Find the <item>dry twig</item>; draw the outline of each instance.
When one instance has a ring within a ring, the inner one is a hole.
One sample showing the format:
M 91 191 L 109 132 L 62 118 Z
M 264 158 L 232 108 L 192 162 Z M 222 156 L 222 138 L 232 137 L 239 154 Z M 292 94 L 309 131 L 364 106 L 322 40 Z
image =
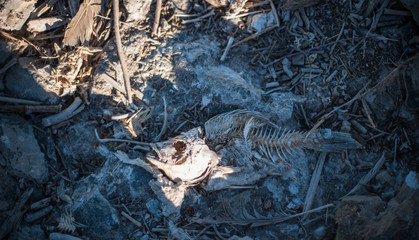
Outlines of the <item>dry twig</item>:
M 120 61 L 123 74 L 125 89 L 128 102 L 129 105 L 133 104 L 132 103 L 132 95 L 131 91 L 130 78 L 128 74 L 128 71 L 126 63 L 126 58 L 123 51 L 122 46 L 120 33 L 119 22 L 119 0 L 113 0 L 113 7 L 114 23 L 115 39 L 117 47 L 117 50 Z
M 121 215 L 122 215 L 135 225 L 140 228 L 142 228 L 142 227 L 141 223 L 136 220 L 123 211 L 122 210 Z
M 29 105 L 1 105 L 0 108 L 0 112 L 12 112 L 31 113 L 56 113 L 61 111 L 62 106 L 60 105 L 39 105 L 35 106 Z
M 382 155 L 373 168 L 363 177 L 361 179 L 357 185 L 344 196 L 341 198 L 344 198 L 350 195 L 358 190 L 364 185 L 368 183 L 378 172 L 381 168 L 385 161 L 385 154 L 383 151 Z
M 322 152 L 317 163 L 310 182 L 309 188 L 307 191 L 306 197 L 304 203 L 303 211 L 307 211 L 311 209 L 314 198 L 318 185 L 322 171 L 323 167 L 327 154 L 327 152 Z M 304 215 L 305 218 L 308 215 Z
M 150 144 L 148 143 L 136 141 L 131 140 L 119 139 L 104 138 L 100 138 L 96 129 L 95 130 L 95 135 L 98 141 L 101 143 L 115 142 L 130 143 L 145 146 L 147 147 L 145 148 L 142 149 L 147 151 L 149 150 L 148 146 L 150 146 Z
M 215 14 L 214 10 L 211 10 L 210 12 L 204 15 L 194 19 L 187 20 L 183 20 L 182 23 L 185 24 L 196 22 L 200 21 L 211 16 L 215 15 Z
M 164 120 L 162 128 L 159 134 L 154 139 L 155 142 L 159 141 L 159 140 L 164 133 L 166 132 L 167 128 L 167 122 L 168 118 L 167 109 L 167 105 L 165 97 L 163 97 L 164 107 Z
M 14 98 L 10 97 L 6 97 L 0 96 L 0 102 L 6 102 L 20 104 L 36 105 L 40 105 L 41 103 L 41 102 L 29 100 L 23 99 Z
M 84 108 L 84 103 L 82 106 L 82 100 L 78 97 L 76 97 L 72 104 L 67 108 L 61 112 L 57 114 L 43 118 L 42 120 L 42 124 L 46 127 L 59 123 L 71 118 L 72 117 L 81 112 Z
M 157 0 L 156 3 L 156 7 L 154 23 L 153 25 L 152 36 L 157 36 L 157 32 L 160 20 L 161 11 L 162 1 L 163 0 Z
M 220 61 L 224 61 L 234 41 L 234 38 L 233 37 L 229 37 L 227 45 L 221 57 Z

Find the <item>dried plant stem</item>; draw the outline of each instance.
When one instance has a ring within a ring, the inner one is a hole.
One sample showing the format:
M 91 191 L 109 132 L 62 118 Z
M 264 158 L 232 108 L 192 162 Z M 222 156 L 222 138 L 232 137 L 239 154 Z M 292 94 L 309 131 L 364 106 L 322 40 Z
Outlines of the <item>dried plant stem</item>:
M 303 212 L 307 211 L 311 209 L 314 198 L 318 185 L 322 171 L 323 167 L 327 154 L 327 152 L 322 152 L 316 165 L 316 167 L 313 173 L 304 203 Z M 309 215 L 304 215 L 304 218 L 308 216 Z
M 306 136 L 306 140 L 315 130 L 317 130 L 323 122 L 333 115 L 333 113 L 346 106 L 349 106 L 358 99 L 360 98 L 361 94 L 365 91 L 366 87 L 370 84 L 371 81 L 369 81 L 352 99 L 345 103 L 339 106 L 334 108 L 333 110 L 326 114 L 321 117 L 320 119 L 307 134 Z
M 209 17 L 215 15 L 215 14 L 214 10 L 211 10 L 210 12 L 204 15 L 194 19 L 187 20 L 183 20 L 182 23 L 185 24 L 201 21 L 201 20 Z
M 329 54 L 331 57 L 336 46 L 342 35 L 345 25 L 345 23 L 343 23 L 342 27 L 338 35 L 337 39 L 331 49 L 329 53 Z
M 84 109 L 84 105 L 80 106 L 82 104 L 82 100 L 78 97 L 76 97 L 72 104 L 67 108 L 61 112 L 57 114 L 47 117 L 42 119 L 42 124 L 46 127 L 62 122 L 72 117 L 80 112 Z
M 43 105 L 39 106 L 25 105 L 3 105 L 1 106 L 0 107 L 0 112 L 18 112 L 27 113 L 25 112 L 34 113 L 56 113 L 61 111 L 61 105 Z
M 274 15 L 275 21 L 277 27 L 280 27 L 280 22 L 279 20 L 278 13 L 274 4 L 272 0 L 269 0 L 270 4 L 272 10 Z
M 8 69 L 15 65 L 17 62 L 16 58 L 14 58 L 11 60 L 3 66 L 0 70 L 0 74 L 1 74 L 5 73 Z
M 262 35 L 263 34 L 268 32 L 276 28 L 278 26 L 272 26 L 270 27 L 269 27 L 265 29 L 255 33 L 243 39 L 232 45 L 232 48 L 238 46 L 240 44 L 256 38 Z
M 259 11 L 250 12 L 241 14 L 234 16 L 225 16 L 222 18 L 226 19 L 230 19 L 239 18 L 247 16 L 256 14 L 264 12 L 261 10 L 257 10 Z
M 371 26 L 371 27 L 369 31 L 371 31 L 371 32 L 375 30 L 382 14 L 383 14 L 384 10 L 387 6 L 388 5 L 390 0 L 384 0 L 384 1 L 380 7 L 375 17 L 375 20 Z
M 344 196 L 341 199 L 346 197 L 357 191 L 361 186 L 367 184 L 378 172 L 381 168 L 383 164 L 385 161 L 385 154 L 383 151 L 382 155 L 373 168 L 363 177 L 361 179 L 357 185 Z
M 332 204 L 328 204 L 323 206 L 310 210 L 299 213 L 293 215 L 278 217 L 267 218 L 257 219 L 252 219 L 244 221 L 231 219 L 218 219 L 220 220 L 210 218 L 198 219 L 192 220 L 195 222 L 201 224 L 221 224 L 244 225 L 249 225 L 250 223 L 250 227 L 256 227 L 268 225 L 275 224 L 282 222 L 308 214 L 309 214 L 320 211 L 327 208 L 335 206 Z
M 121 66 L 123 73 L 124 82 L 127 100 L 128 100 L 128 104 L 131 105 L 132 103 L 132 96 L 131 89 L 130 80 L 126 63 L 126 60 L 122 47 L 120 32 L 119 25 L 119 0 L 113 0 L 113 5 L 114 25 L 115 37 L 117 48 L 118 55 L 120 60 Z
M 162 128 L 159 134 L 154 139 L 155 142 L 159 141 L 159 140 L 164 133 L 166 132 L 167 128 L 167 120 L 168 116 L 167 111 L 167 105 L 165 97 L 163 97 L 164 107 L 164 120 Z
M 28 100 L 15 98 L 10 97 L 6 97 L 0 96 L 0 102 L 5 102 L 21 104 L 36 105 L 40 105 L 41 103 L 37 101 Z
M 367 103 L 365 99 L 363 98 L 361 98 L 361 101 L 365 112 L 368 118 L 368 119 L 373 127 L 374 128 L 376 128 L 376 126 L 374 122 L 370 113 L 370 108 L 369 108 Z
M 100 138 L 96 129 L 95 130 L 95 135 L 98 141 L 101 143 L 115 142 L 130 143 L 140 145 L 146 146 L 148 147 L 150 144 L 148 143 L 131 140 L 119 139 L 104 138 Z M 148 148 L 144 149 L 145 150 L 149 150 Z
M 222 56 L 221 57 L 220 61 L 224 61 L 228 53 L 231 48 L 232 45 L 234 41 L 234 38 L 233 37 L 229 37 L 227 45 Z
M 135 225 L 140 228 L 142 228 L 143 227 L 140 222 L 139 222 L 133 218 L 123 211 L 122 210 L 121 215 L 124 216 L 126 218 Z
M 152 32 L 152 36 L 157 36 L 157 32 L 160 20 L 161 11 L 162 1 L 163 0 L 157 0 L 156 3 L 155 19 L 154 20 Z

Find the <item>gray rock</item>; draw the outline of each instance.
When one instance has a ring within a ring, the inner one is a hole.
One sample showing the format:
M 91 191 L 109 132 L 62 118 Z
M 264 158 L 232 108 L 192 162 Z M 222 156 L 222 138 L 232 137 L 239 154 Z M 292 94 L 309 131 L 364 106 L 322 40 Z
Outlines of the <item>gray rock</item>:
M 418 224 L 419 220 L 419 209 L 417 204 L 419 201 L 419 175 L 412 171 L 405 178 L 404 183 L 396 197 L 390 200 L 387 204 L 376 196 L 353 196 L 343 199 L 341 204 L 336 212 L 335 219 L 338 225 L 336 239 L 410 239 L 414 239 L 418 236 L 419 232 Z
M 42 72 L 44 69 L 34 70 L 30 72 L 19 64 L 16 64 L 8 70 L 5 75 L 4 80 L 6 89 L 8 94 L 15 97 L 44 102 L 55 103 L 59 100 L 57 94 L 52 91 L 46 91 L 47 88 L 55 86 L 49 82 L 53 80 L 48 73 L 42 74 L 38 74 L 38 72 Z
M 249 17 L 248 20 L 248 31 L 251 32 L 259 32 L 268 28 L 272 26 L 274 26 L 275 22 L 274 15 L 272 11 L 268 12 L 270 13 L 263 13 L 254 15 Z
M 75 201 L 72 209 L 73 215 L 76 221 L 87 226 L 86 228 L 79 228 L 83 235 L 93 238 L 106 239 L 123 239 L 122 233 L 119 231 L 120 225 L 119 213 L 100 192 L 97 187 L 94 187 L 85 191 L 74 193 Z
M 160 203 L 157 199 L 151 199 L 147 201 L 146 206 L 150 213 L 152 214 L 156 217 L 160 217 L 161 216 Z
M 30 226 L 23 226 L 19 227 L 14 231 L 11 233 L 8 239 L 11 240 L 32 240 L 30 239 L 44 240 L 48 239 L 44 231 L 41 227 L 40 225 L 34 225 Z
M 98 153 L 94 150 L 94 146 L 97 142 L 94 131 L 96 126 L 90 122 L 81 122 L 73 125 L 67 129 L 63 136 L 66 136 L 66 138 L 56 143 L 62 150 L 63 154 L 71 158 L 81 160 L 85 162 L 88 162 L 93 159 L 98 157 Z
M 2 167 L 0 167 L 0 179 L 2 179 L 2 181 L 0 181 L 0 212 L 3 212 L 12 209 L 14 206 L 14 204 L 18 198 L 18 184 L 16 180 L 8 175 L 6 169 Z M 5 216 L 2 214 L 0 214 L 0 222 L 3 222 Z
M 26 178 L 34 180 L 40 183 L 46 183 L 48 176 L 48 168 L 46 159 L 41 151 L 37 141 L 34 136 L 31 124 L 19 116 L 14 114 L 7 115 L 1 114 L 0 117 L 0 150 L 10 164 L 15 173 Z
M 391 186 L 394 186 L 395 182 L 395 177 L 391 176 L 388 172 L 389 171 L 383 170 L 381 171 L 376 175 L 376 179 L 384 183 L 385 184 L 387 184 Z
M 80 184 L 82 191 L 88 191 L 84 188 L 87 186 L 91 187 L 94 186 L 98 187 L 106 198 L 112 198 L 113 196 L 117 196 L 131 200 L 141 200 L 145 202 L 148 199 L 153 197 L 152 193 L 148 184 L 152 177 L 150 173 L 141 168 L 130 165 L 124 164 L 113 157 L 109 157 L 105 164 L 97 174 L 92 174 L 87 178 L 81 181 Z M 110 152 L 108 156 L 112 154 Z
M 56 233 L 51 233 L 49 236 L 49 240 L 80 240 L 82 239 L 68 234 L 57 233 L 55 232 Z

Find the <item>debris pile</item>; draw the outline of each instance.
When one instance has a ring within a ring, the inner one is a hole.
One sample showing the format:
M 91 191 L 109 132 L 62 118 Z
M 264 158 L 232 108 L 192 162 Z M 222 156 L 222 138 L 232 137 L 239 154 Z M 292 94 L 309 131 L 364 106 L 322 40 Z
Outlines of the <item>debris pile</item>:
M 411 238 L 418 235 L 418 202 L 419 122 L 419 60 L 418 3 L 410 0 L 338 1 L 298 0 L 90 0 L 68 1 L 46 0 L 7 0 L 0 3 L 0 177 L 0 239 L 257 239 L 310 238 L 314 239 Z

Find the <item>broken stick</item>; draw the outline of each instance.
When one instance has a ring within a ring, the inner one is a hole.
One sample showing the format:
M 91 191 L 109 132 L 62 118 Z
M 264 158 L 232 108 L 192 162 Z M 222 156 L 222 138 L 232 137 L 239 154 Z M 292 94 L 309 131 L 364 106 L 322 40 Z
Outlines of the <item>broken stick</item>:
M 79 113 L 84 109 L 84 105 L 80 105 L 82 104 L 82 100 L 78 97 L 76 97 L 73 103 L 67 108 L 61 112 L 57 114 L 43 118 L 42 120 L 42 124 L 46 127 L 59 123 L 68 119 Z
M 61 105 L 40 105 L 36 106 L 28 105 L 1 105 L 0 108 L 0 112 L 12 112 L 31 113 L 56 113 L 61 111 Z
M 156 7 L 154 23 L 153 25 L 152 36 L 157 36 L 157 32 L 160 20 L 161 11 L 162 1 L 163 0 L 157 0 L 156 3 Z
M 113 0 L 113 8 L 114 22 L 115 40 L 116 42 L 118 55 L 120 60 L 121 66 L 123 73 L 124 82 L 128 104 L 131 105 L 132 103 L 132 96 L 130 82 L 126 62 L 126 60 L 122 47 L 120 32 L 119 25 L 119 0 Z

